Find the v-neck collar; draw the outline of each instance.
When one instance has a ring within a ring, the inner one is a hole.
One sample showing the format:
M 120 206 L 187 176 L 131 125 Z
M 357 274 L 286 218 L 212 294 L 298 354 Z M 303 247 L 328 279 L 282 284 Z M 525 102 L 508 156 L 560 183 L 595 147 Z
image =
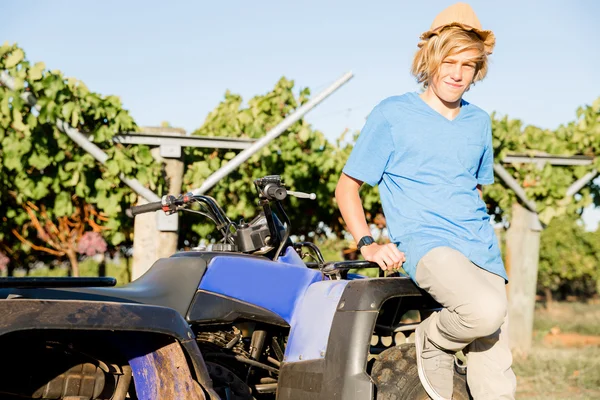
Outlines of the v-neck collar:
M 461 104 L 459 110 L 459 112 L 454 119 L 449 119 L 437 111 L 421 98 L 417 92 L 412 92 L 413 96 L 417 102 L 431 113 L 434 114 L 448 123 L 452 124 L 456 122 L 461 119 L 464 114 L 464 109 L 469 103 L 465 101 L 465 100 L 461 98 Z

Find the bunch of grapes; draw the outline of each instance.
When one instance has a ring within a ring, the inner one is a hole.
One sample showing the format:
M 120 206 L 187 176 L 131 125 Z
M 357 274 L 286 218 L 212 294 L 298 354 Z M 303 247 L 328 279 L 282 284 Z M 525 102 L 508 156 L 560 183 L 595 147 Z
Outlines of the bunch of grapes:
M 78 251 L 80 254 L 84 254 L 88 256 L 105 253 L 107 249 L 107 245 L 106 242 L 100 233 L 88 231 L 84 233 L 79 241 L 78 246 Z

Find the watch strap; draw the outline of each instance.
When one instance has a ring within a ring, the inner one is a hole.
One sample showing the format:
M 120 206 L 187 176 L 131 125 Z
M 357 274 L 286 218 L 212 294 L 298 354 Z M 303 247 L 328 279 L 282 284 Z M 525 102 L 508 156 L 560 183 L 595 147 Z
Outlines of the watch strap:
M 365 246 L 367 246 L 375 242 L 372 236 L 363 236 L 359 241 L 357 245 L 357 249 L 360 253 L 361 248 Z

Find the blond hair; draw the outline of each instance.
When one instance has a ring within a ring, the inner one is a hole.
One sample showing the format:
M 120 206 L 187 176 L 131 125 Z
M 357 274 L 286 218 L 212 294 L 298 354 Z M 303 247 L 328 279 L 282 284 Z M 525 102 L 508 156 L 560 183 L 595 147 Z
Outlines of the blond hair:
M 417 79 L 418 83 L 422 83 L 424 88 L 427 88 L 430 81 L 437 73 L 444 59 L 449 56 L 468 50 L 475 50 L 479 53 L 472 61 L 476 63 L 475 75 L 472 83 L 482 80 L 486 76 L 488 69 L 488 59 L 485 50 L 484 43 L 475 32 L 465 30 L 455 26 L 450 26 L 442 30 L 437 34 L 418 44 L 420 48 L 416 53 L 411 68 L 411 72 Z

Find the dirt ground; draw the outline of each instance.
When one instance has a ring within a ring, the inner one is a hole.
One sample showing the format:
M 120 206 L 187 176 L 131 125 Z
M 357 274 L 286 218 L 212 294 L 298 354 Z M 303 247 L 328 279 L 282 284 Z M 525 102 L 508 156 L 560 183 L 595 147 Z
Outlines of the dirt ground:
M 532 351 L 524 358 L 514 360 L 514 369 L 518 380 L 517 399 L 566 399 L 571 400 L 600 399 L 600 305 L 579 303 L 555 303 L 550 310 L 540 305 L 536 310 L 536 319 L 534 327 L 534 343 Z

